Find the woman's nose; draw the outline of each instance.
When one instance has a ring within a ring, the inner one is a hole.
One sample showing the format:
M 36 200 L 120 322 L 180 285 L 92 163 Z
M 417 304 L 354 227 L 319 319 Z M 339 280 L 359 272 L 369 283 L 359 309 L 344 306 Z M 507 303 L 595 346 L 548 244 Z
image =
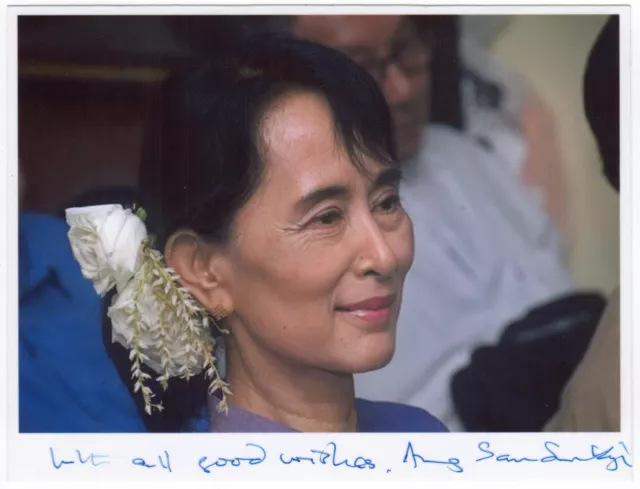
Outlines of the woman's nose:
M 361 248 L 358 261 L 358 271 L 361 276 L 374 275 L 381 278 L 391 278 L 397 269 L 397 258 L 395 252 L 389 244 L 388 237 L 379 227 L 372 219 L 362 231 Z

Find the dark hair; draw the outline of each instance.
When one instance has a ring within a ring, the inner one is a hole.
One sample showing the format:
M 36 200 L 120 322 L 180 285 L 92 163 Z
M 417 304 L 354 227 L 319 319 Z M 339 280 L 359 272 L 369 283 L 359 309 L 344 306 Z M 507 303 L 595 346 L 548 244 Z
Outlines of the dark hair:
M 260 181 L 263 165 L 261 154 L 260 125 L 263 114 L 273 101 L 295 90 L 314 91 L 324 97 L 332 110 L 337 134 L 354 163 L 359 165 L 359 155 L 365 154 L 382 162 L 391 163 L 396 160 L 389 112 L 384 97 L 369 74 L 343 54 L 326 47 L 281 35 L 261 35 L 246 40 L 207 63 L 199 65 L 171 78 L 162 90 L 161 101 L 146 140 L 140 177 L 141 199 L 149 214 L 149 225 L 162 245 L 167 237 L 181 227 L 187 227 L 211 241 L 225 242 L 236 212 L 250 197 Z
M 64 219 L 65 215 L 66 209 L 74 207 L 80 207 L 102 205 L 112 204 L 116 203 L 121 205 L 126 208 L 131 208 L 139 202 L 139 198 L 137 189 L 126 185 L 108 185 L 94 187 L 73 197 L 70 201 L 57 212 L 58 216 Z
M 584 99 L 585 111 L 589 124 L 597 142 L 598 147 L 603 163 L 603 170 L 606 178 L 615 189 L 619 190 L 620 103 L 619 98 L 620 89 L 619 84 L 619 17 L 615 15 L 609 18 L 592 49 L 588 60 L 584 78 Z
M 189 228 L 210 242 L 225 243 L 231 236 L 236 213 L 251 196 L 260 182 L 264 163 L 260 130 L 263 115 L 273 103 L 288 94 L 303 91 L 317 93 L 325 99 L 333 114 L 336 134 L 354 164 L 363 171 L 361 156 L 367 155 L 384 164 L 396 164 L 390 114 L 383 95 L 370 75 L 346 56 L 332 49 L 286 36 L 269 34 L 247 39 L 219 56 L 173 77 L 163 87 L 160 103 L 146 137 L 139 182 L 141 203 L 147 210 L 149 231 L 156 235 L 158 248 L 162 250 L 167 238 L 179 229 Z M 162 423 L 147 422 L 156 431 L 180 431 L 198 407 L 206 401 L 206 390 L 198 379 L 189 381 L 190 390 L 198 401 L 187 400 L 182 389 L 171 387 L 163 394 L 164 412 L 153 416 L 164 418 Z

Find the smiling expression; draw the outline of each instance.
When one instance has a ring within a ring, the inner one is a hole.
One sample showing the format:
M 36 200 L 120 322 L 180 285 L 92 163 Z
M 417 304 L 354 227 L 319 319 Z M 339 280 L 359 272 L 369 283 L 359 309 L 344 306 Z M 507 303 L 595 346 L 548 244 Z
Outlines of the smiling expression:
M 232 329 L 237 346 L 246 351 L 305 366 L 341 373 L 355 373 L 381 368 L 391 359 L 395 345 L 395 329 L 401 301 L 404 278 L 413 260 L 413 234 L 412 223 L 400 204 L 398 189 L 400 173 L 396 166 L 382 164 L 362 155 L 363 168 L 357 167 L 345 153 L 335 131 L 331 109 L 322 97 L 313 93 L 297 92 L 280 98 L 267 110 L 260 127 L 265 167 L 262 183 L 236 217 L 232 242 L 227 255 L 231 270 L 227 287 L 235 311 Z

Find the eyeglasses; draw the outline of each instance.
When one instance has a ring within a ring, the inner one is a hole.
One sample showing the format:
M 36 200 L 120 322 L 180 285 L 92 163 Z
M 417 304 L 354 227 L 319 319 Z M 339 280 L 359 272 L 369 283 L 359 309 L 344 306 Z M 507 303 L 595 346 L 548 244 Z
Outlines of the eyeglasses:
M 384 82 L 390 65 L 393 64 L 402 71 L 405 76 L 410 77 L 416 76 L 424 73 L 428 70 L 432 55 L 430 44 L 414 33 L 410 36 L 406 36 L 401 40 L 395 41 L 392 46 L 390 54 L 384 58 L 379 60 L 368 60 L 358 61 L 359 64 L 368 71 L 380 85 Z

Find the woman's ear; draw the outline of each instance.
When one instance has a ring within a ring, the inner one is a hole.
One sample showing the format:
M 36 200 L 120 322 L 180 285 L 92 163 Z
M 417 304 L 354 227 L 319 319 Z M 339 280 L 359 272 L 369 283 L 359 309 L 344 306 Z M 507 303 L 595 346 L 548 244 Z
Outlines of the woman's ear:
M 170 237 L 166 244 L 164 254 L 167 265 L 175 270 L 180 277 L 180 281 L 199 302 L 209 311 L 215 311 L 216 309 L 233 310 L 233 305 L 231 299 L 222 285 L 221 275 L 222 271 L 216 259 L 216 253 L 214 247 L 206 243 L 195 233 L 191 231 L 178 231 Z

